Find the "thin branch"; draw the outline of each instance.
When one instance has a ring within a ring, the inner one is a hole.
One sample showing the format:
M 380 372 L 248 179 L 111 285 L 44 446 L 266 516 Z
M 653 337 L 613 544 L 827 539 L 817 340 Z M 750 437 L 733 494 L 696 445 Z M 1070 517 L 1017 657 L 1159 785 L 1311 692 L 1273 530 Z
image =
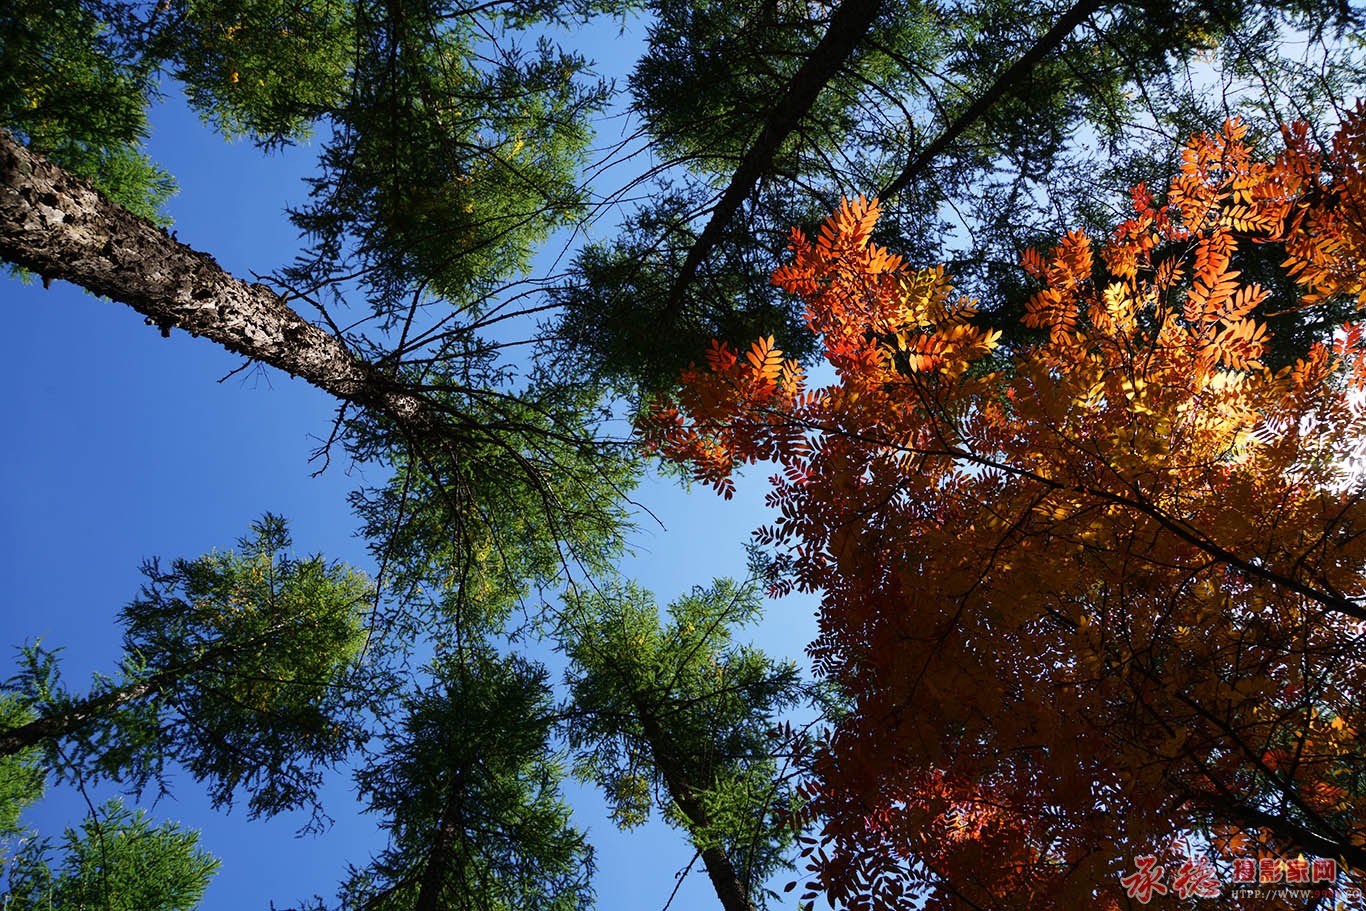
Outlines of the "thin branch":
M 784 88 L 777 104 L 769 111 L 759 135 L 733 174 L 730 183 L 712 210 L 711 218 L 689 251 L 674 283 L 663 319 L 672 323 L 682 309 L 685 292 L 700 266 L 719 242 L 726 227 L 772 163 L 780 146 L 798 126 L 800 121 L 811 109 L 820 93 L 838 73 L 859 46 L 882 7 L 882 0 L 845 0 L 835 11 L 825 34 Z
M 1106 0 L 1079 0 L 1023 55 L 1001 74 L 993 84 L 958 116 L 931 144 L 921 151 L 877 196 L 885 202 L 903 190 L 962 134 L 965 130 L 979 119 L 1011 89 L 1050 54 L 1080 25 L 1107 5 Z

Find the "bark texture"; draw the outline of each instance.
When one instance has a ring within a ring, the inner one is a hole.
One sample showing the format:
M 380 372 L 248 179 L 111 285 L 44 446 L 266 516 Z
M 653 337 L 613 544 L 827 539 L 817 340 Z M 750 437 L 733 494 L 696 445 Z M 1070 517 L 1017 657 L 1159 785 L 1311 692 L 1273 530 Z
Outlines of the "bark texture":
M 172 326 L 217 342 L 232 352 L 274 366 L 343 400 L 380 412 L 412 430 L 430 430 L 434 422 L 425 401 L 353 355 L 341 340 L 298 315 L 277 292 L 262 284 L 246 282 L 225 272 L 212 257 L 177 241 L 162 228 L 113 203 L 89 184 L 25 148 L 8 134 L 0 130 L 0 257 L 50 280 L 57 278 L 130 306 L 167 332 Z

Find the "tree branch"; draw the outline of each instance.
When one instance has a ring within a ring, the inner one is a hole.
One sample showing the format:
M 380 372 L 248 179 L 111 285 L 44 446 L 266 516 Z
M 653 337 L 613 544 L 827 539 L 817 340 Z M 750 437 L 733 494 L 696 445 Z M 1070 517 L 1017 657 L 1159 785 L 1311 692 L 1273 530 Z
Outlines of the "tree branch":
M 684 294 L 699 267 L 720 240 L 722 233 L 754 186 L 771 165 L 778 149 L 812 107 L 820 93 L 859 45 L 882 6 L 881 0 L 845 0 L 835 11 L 825 34 L 784 88 L 781 96 L 765 118 L 761 132 L 733 174 L 730 183 L 713 209 L 711 218 L 689 251 L 671 290 L 665 321 L 672 322 L 682 309 Z
M 1070 33 L 1092 15 L 1108 4 L 1106 0 L 1078 0 L 1028 51 L 1007 68 L 987 90 L 973 101 L 930 145 L 926 147 L 877 195 L 884 203 L 900 192 L 968 128 L 1004 96 L 1006 92 L 1056 49 Z
M 374 410 L 416 431 L 431 431 L 438 425 L 423 399 L 352 354 L 342 341 L 302 318 L 266 285 L 248 283 L 225 272 L 212 257 L 182 244 L 163 229 L 117 205 L 87 183 L 25 148 L 8 134 L 0 130 L 0 257 L 43 277 L 45 283 L 55 277 L 130 306 L 167 332 L 173 326 L 210 339 L 231 351 L 278 368 L 339 398 Z

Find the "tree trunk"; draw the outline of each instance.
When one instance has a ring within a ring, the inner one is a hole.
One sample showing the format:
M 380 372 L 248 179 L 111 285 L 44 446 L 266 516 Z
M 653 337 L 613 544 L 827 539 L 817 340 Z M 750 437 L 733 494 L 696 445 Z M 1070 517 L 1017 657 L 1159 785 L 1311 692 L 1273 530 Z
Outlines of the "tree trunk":
M 435 841 L 427 857 L 413 911 L 438 911 L 443 888 L 450 869 L 455 843 L 459 832 L 464 803 L 464 788 L 461 776 L 457 775 L 451 786 L 451 791 L 446 801 L 435 835 Z
M 826 33 L 785 87 L 780 97 L 765 119 L 761 132 L 732 176 L 730 183 L 714 207 L 710 219 L 688 253 L 673 286 L 666 320 L 674 320 L 682 309 L 685 293 L 697 270 L 720 240 L 725 228 L 772 162 L 778 150 L 815 103 L 821 91 L 835 77 L 862 40 L 882 7 L 882 0 L 844 0 L 833 13 Z
M 342 341 L 299 316 L 268 286 L 246 282 L 225 272 L 211 257 L 177 241 L 163 229 L 111 202 L 89 184 L 25 148 L 8 134 L 0 130 L 0 257 L 44 277 L 66 280 L 89 291 L 129 305 L 168 333 L 172 326 L 213 340 L 231 351 L 278 368 L 344 400 L 380 412 L 412 431 L 430 430 L 436 424 L 424 400 L 352 355 Z
M 697 787 L 689 778 L 670 746 L 669 740 L 650 707 L 637 700 L 636 710 L 655 762 L 663 778 L 669 794 L 689 822 L 695 827 L 703 829 L 710 827 L 709 815 L 696 796 Z M 756 911 L 747 889 L 724 850 L 719 845 L 697 846 L 715 891 L 726 911 Z
M 103 714 L 135 700 L 160 692 L 182 677 L 211 666 L 233 652 L 260 647 L 267 638 L 287 633 L 287 625 L 277 624 L 262 634 L 241 642 L 218 641 L 197 657 L 179 666 L 158 671 L 145 679 L 78 702 L 68 710 L 59 714 L 42 716 L 22 725 L 0 732 L 0 757 L 9 756 L 48 740 L 66 736 L 95 721 Z
M 148 680 L 83 700 L 68 711 L 55 715 L 42 716 L 22 725 L 0 732 L 0 757 L 9 756 L 38 745 L 43 742 L 68 735 L 96 720 L 103 714 L 119 706 L 157 691 L 167 681 L 156 679 L 165 675 L 157 675 Z

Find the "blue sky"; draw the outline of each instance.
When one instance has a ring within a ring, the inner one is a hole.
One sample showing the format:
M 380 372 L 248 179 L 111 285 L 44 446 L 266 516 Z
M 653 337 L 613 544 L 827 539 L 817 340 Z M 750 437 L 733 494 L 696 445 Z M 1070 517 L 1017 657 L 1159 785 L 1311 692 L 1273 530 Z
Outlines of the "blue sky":
M 80 686 L 94 670 L 113 671 L 118 653 L 117 611 L 136 594 L 143 558 L 192 556 L 231 545 L 264 510 L 288 516 L 297 548 L 372 569 L 345 495 L 360 483 L 383 481 L 376 468 L 354 469 L 338 460 L 319 478 L 308 458 L 329 429 L 334 401 L 301 381 L 262 367 L 219 382 L 242 362 L 209 342 L 176 331 L 168 340 L 125 305 L 102 301 L 59 281 L 49 289 L 0 278 L 10 329 L 0 340 L 0 381 L 9 392 L 10 444 L 0 449 L 0 576 L 9 580 L 0 625 L 4 677 L 13 672 L 13 646 L 39 639 L 48 647 L 63 646 L 67 681 Z M 154 110 L 150 154 L 175 175 L 182 189 L 169 205 L 179 240 L 213 254 L 224 268 L 241 277 L 268 272 L 290 260 L 298 242 L 281 209 L 304 195 L 299 178 L 311 169 L 315 146 L 266 157 L 246 143 L 224 144 L 174 97 Z M 286 906 L 315 893 L 331 897 L 347 863 L 363 864 L 378 844 L 377 819 L 356 816 L 348 777 L 341 772 L 326 793 L 337 826 L 320 837 L 296 838 L 297 817 L 249 823 L 242 813 L 213 813 L 187 778 L 152 813 L 202 830 L 203 846 L 223 861 L 203 906 L 210 911 Z M 701 488 L 688 495 L 669 482 L 651 481 L 636 496 L 666 527 L 643 515 L 634 558 L 622 569 L 654 590 L 661 604 L 717 575 L 744 576 L 744 541 L 763 520 L 764 471 L 753 471 L 729 503 Z M 626 834 L 615 832 L 595 794 L 575 787 L 570 794 L 578 822 L 598 849 L 599 908 L 662 909 L 692 852 L 678 834 L 657 824 Z M 793 597 L 774 603 L 753 637 L 772 653 L 796 657 L 815 632 L 812 600 Z M 76 793 L 56 788 L 27 820 L 47 835 L 77 821 L 85 807 Z M 717 906 L 699 863 L 672 903 L 675 910 Z M 95 799 L 119 792 L 102 787 Z

